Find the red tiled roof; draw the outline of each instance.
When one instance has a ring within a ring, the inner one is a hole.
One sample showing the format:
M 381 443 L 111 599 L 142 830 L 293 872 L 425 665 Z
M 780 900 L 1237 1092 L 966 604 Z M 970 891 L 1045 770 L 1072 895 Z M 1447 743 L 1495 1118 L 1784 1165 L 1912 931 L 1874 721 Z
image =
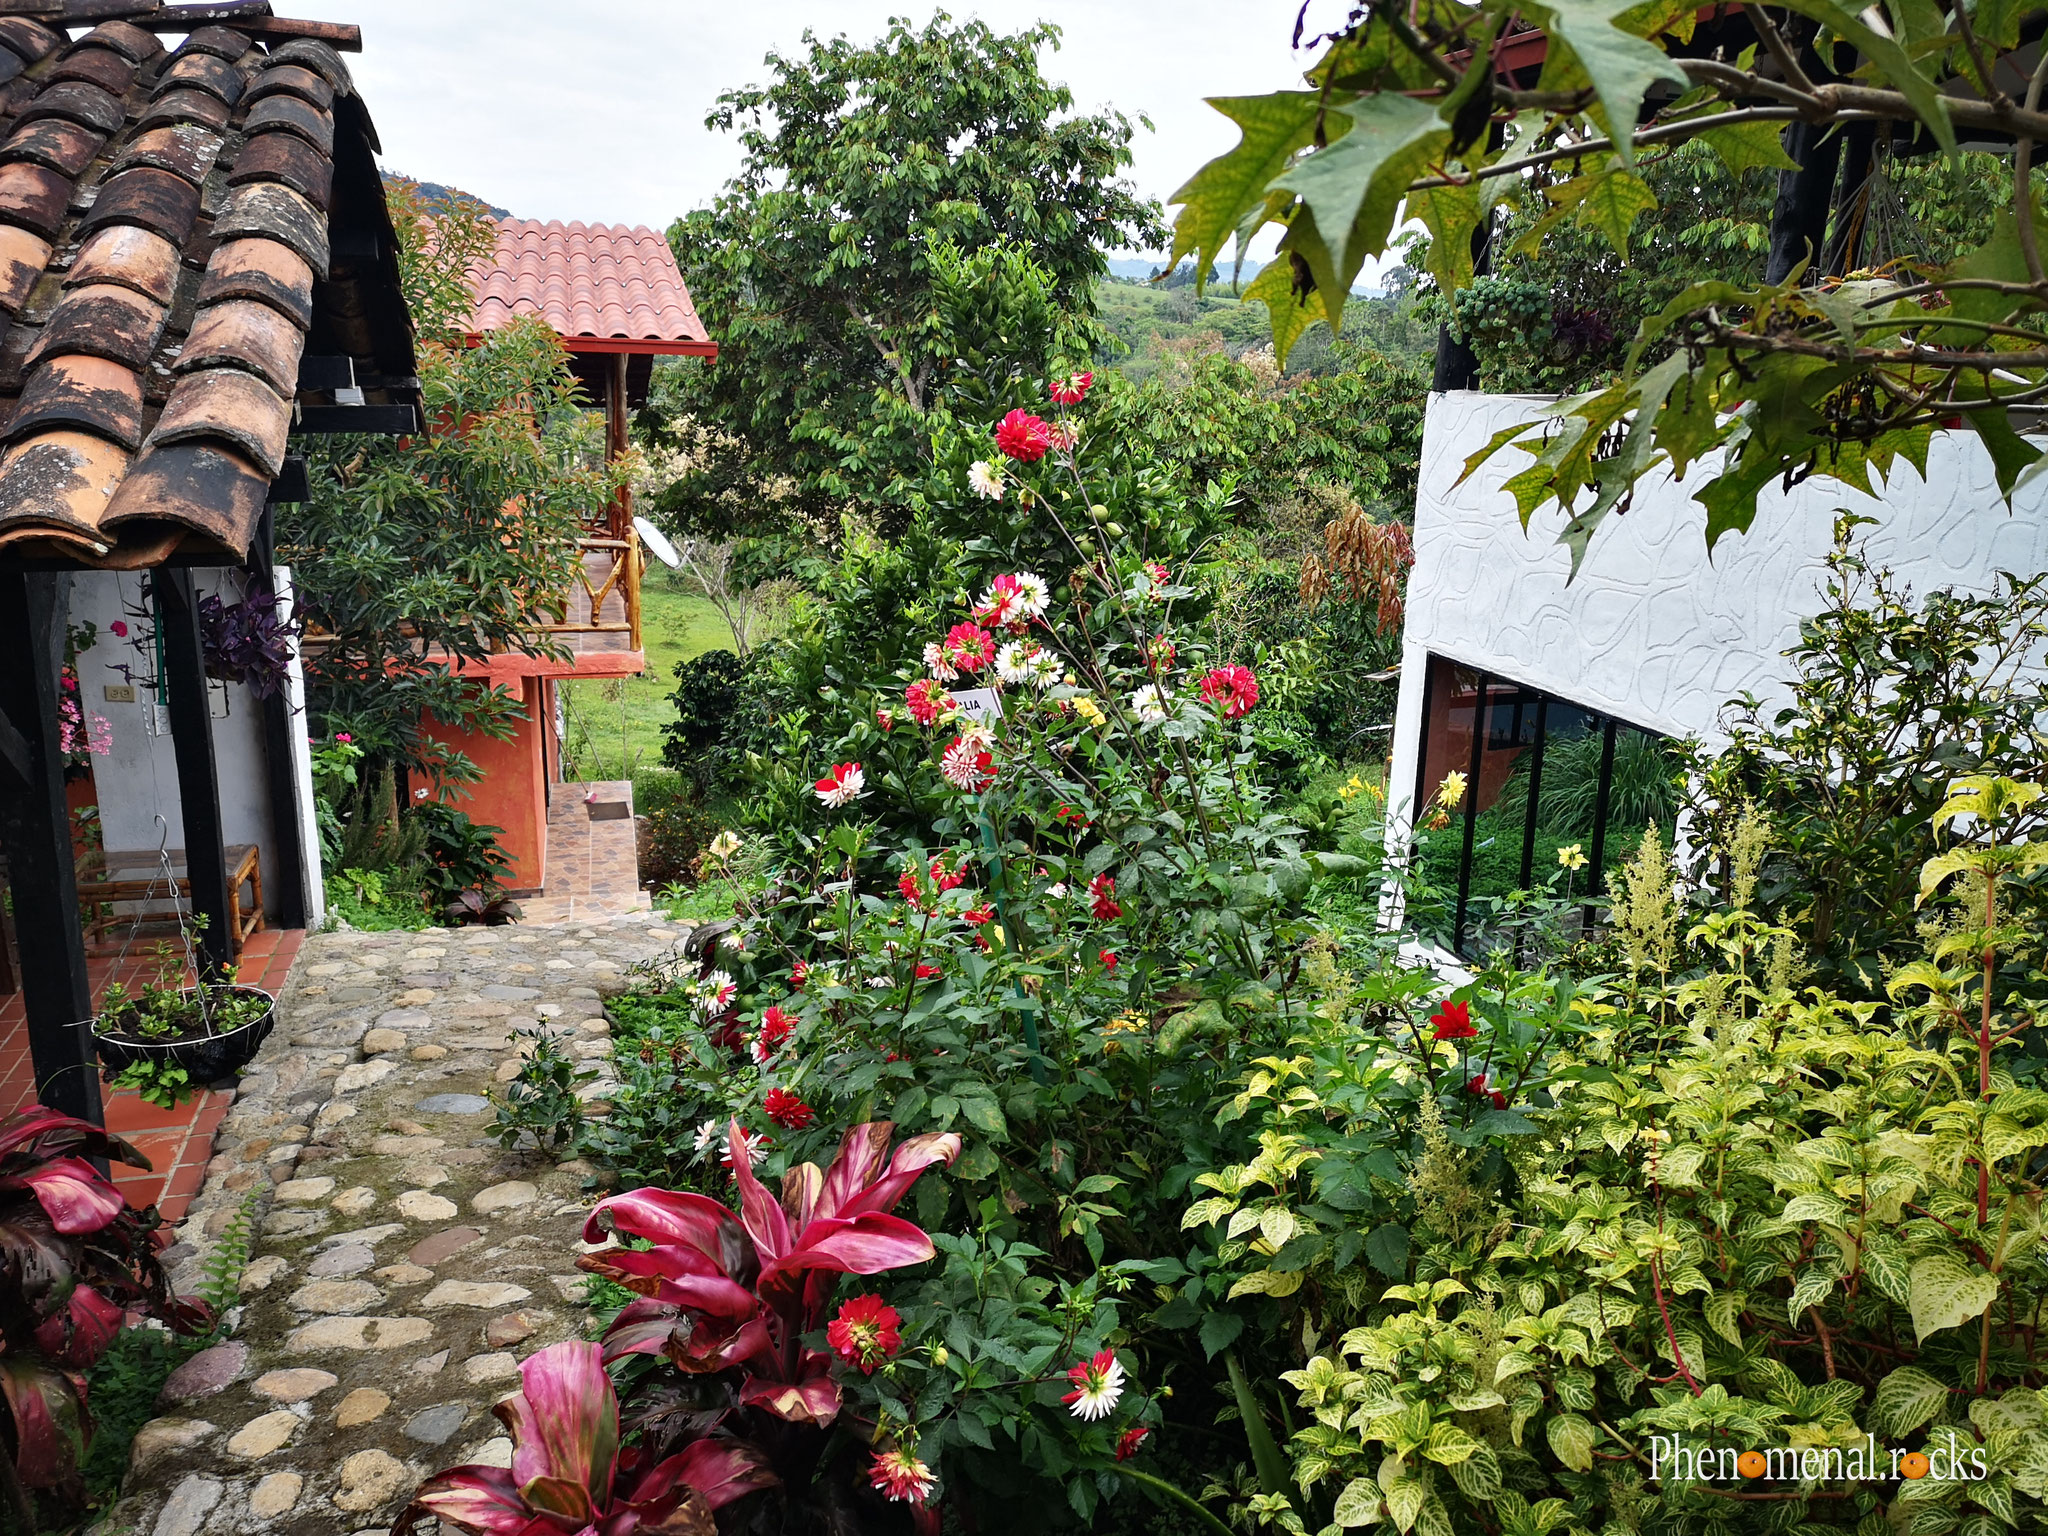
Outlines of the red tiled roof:
M 490 266 L 471 269 L 471 282 L 478 301 L 471 328 L 478 333 L 502 327 L 515 315 L 539 315 L 576 351 L 578 342 L 616 343 L 600 350 L 716 353 L 695 309 L 667 240 L 649 227 L 500 219 L 498 248 Z
M 247 28 L 200 24 L 169 54 L 150 30 L 117 17 L 73 39 L 71 19 L 123 6 L 50 6 L 44 21 L 0 9 L 0 202 L 0 554 L 109 566 L 155 565 L 178 547 L 243 556 L 284 458 L 309 330 L 327 353 L 342 351 L 345 338 L 323 333 L 316 281 L 341 282 L 358 258 L 330 246 L 338 149 L 369 165 L 368 127 L 349 72 L 328 44 L 303 38 L 278 45 L 272 30 L 300 25 L 256 17 Z M 143 21 L 163 22 L 166 12 L 137 3 Z

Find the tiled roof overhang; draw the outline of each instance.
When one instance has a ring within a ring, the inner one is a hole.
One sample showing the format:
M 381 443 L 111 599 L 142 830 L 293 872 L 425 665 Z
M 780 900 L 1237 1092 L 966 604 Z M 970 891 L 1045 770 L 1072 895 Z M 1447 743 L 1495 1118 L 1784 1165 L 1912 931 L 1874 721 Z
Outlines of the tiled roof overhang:
M 21 14 L 0 14 L 0 559 L 121 567 L 156 564 L 176 553 L 244 558 L 293 428 L 303 357 L 349 356 L 366 401 L 404 404 L 417 396 L 411 333 L 398 284 L 396 251 L 374 158 L 376 135 L 344 62 L 324 41 L 276 35 L 298 24 L 250 15 L 245 24 L 197 24 L 171 53 L 148 27 L 117 18 L 83 31 Z M 69 0 L 51 19 L 124 9 L 101 0 Z M 136 18 L 161 28 L 175 10 L 134 4 Z M 217 15 L 256 7 L 210 6 Z
M 472 269 L 470 276 L 477 303 L 470 330 L 476 335 L 501 327 L 516 315 L 539 315 L 573 353 L 716 356 L 717 348 L 697 314 L 667 239 L 648 227 L 500 219 L 498 247 L 491 261 Z

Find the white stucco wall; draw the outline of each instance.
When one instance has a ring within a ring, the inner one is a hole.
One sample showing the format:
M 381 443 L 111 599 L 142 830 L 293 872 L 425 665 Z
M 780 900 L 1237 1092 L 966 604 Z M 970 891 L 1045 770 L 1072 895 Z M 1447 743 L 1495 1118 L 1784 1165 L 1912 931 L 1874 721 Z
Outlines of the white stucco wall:
M 130 642 L 149 625 L 136 615 L 142 610 L 140 573 L 86 572 L 74 576 L 70 604 L 71 622 L 96 625 L 96 644 L 80 654 L 77 665 L 83 708 L 108 722 L 111 750 L 92 759 L 104 846 L 115 850 L 155 850 L 168 834 L 168 847 L 185 846 L 174 746 L 165 721 L 159 734 L 155 693 L 137 683 L 135 703 L 107 700 L 105 688 L 124 683 L 124 664 L 141 681 L 154 673 L 154 651 L 140 651 Z M 244 685 L 213 682 L 208 687 L 224 842 L 257 845 L 265 883 L 265 905 L 273 922 L 277 916 L 279 866 L 266 773 L 261 707 Z M 310 833 L 310 762 L 300 729 L 294 758 L 309 826 L 304 838 L 311 865 L 308 912 L 321 912 L 316 838 Z M 201 571 L 196 582 L 200 596 L 220 590 L 227 573 Z M 303 681 L 294 652 L 289 698 L 303 710 Z M 129 638 L 116 637 L 111 627 L 117 620 L 128 624 Z
M 1691 493 L 1713 476 L 1719 459 L 1701 461 L 1681 485 L 1664 474 L 1642 482 L 1626 515 L 1610 515 L 1594 535 L 1577 578 L 1570 580 L 1570 552 L 1554 541 L 1565 520 L 1555 507 L 1536 513 L 1526 534 L 1503 482 L 1530 462 L 1522 453 L 1505 449 L 1459 486 L 1465 459 L 1502 427 L 1541 417 L 1547 401 L 1455 391 L 1431 396 L 1427 409 L 1415 519 L 1415 565 L 1409 581 L 1400 696 L 1390 764 L 1390 840 L 1405 841 L 1406 803 L 1414 788 L 1427 655 L 1443 655 L 1666 734 L 1716 739 L 1722 706 L 1746 690 L 1766 700 L 1785 696 L 1785 649 L 1796 641 L 1800 621 L 1821 609 L 1834 516 L 1839 507 L 1878 519 L 1861 531 L 1863 551 L 1919 593 L 1942 587 L 1987 590 L 1998 570 L 2048 571 L 2048 486 L 2038 485 L 2009 512 L 1997 494 L 1991 465 L 1973 432 L 1948 430 L 1934 435 L 1925 482 L 1904 463 L 1875 498 L 1826 479 L 1761 494 L 1752 530 L 1723 537 L 1710 559 L 1704 541 L 1705 513 Z

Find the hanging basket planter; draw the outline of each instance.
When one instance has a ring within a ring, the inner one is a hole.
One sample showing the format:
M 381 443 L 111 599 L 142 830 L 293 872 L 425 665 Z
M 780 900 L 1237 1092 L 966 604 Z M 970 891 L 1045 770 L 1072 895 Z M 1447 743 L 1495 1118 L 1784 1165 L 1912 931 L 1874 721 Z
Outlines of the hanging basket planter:
M 191 1006 L 191 1027 L 178 1033 L 174 1021 L 158 1022 L 145 1034 L 142 1014 L 133 1004 L 102 1014 L 91 1022 L 97 1058 L 108 1071 L 117 1073 L 139 1063 L 173 1064 L 184 1069 L 194 1084 L 209 1084 L 230 1077 L 251 1062 L 275 1025 L 275 997 L 269 992 L 251 986 L 227 985 L 207 988 L 212 1017 L 201 1016 L 197 987 L 182 988 L 176 996 Z M 219 1028 L 218 1010 L 233 999 L 242 1002 L 233 1012 L 240 1021 L 225 1029 Z

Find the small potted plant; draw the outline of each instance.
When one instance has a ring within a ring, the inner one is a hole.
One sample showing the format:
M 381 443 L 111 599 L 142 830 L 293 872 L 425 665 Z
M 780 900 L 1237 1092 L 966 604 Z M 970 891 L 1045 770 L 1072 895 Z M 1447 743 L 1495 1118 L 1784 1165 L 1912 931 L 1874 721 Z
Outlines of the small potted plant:
M 166 941 L 157 944 L 158 974 L 132 995 L 118 980 L 108 986 L 92 1026 L 97 1056 L 115 1088 L 133 1090 L 147 1101 L 167 1109 L 240 1070 L 252 1060 L 273 1026 L 275 999 L 269 992 L 237 982 L 234 967 L 226 967 L 220 980 L 184 984 L 190 950 L 183 953 Z M 189 931 L 204 931 L 205 913 L 189 917 Z

